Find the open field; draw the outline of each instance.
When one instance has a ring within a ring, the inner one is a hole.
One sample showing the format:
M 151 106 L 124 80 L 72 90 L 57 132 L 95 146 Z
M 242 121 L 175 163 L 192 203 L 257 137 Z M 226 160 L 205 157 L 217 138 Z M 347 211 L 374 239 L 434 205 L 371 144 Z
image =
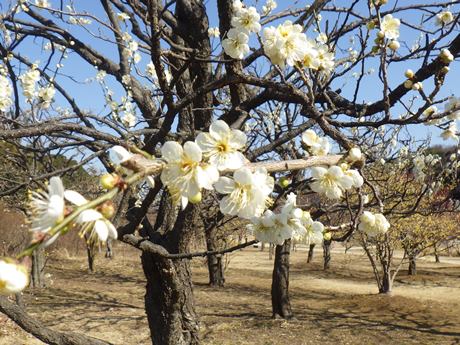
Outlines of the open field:
M 291 302 L 296 319 L 289 322 L 271 319 L 270 290 L 272 262 L 268 260 L 268 253 L 252 248 L 232 254 L 226 274 L 226 287 L 218 289 L 207 287 L 207 272 L 203 260 L 194 261 L 195 294 L 202 323 L 202 337 L 204 345 L 229 345 L 248 344 L 255 345 L 352 344 L 460 344 L 460 263 L 456 259 L 437 264 L 424 260 L 418 261 L 418 277 L 408 277 L 403 269 L 397 279 L 392 297 L 378 295 L 367 260 L 358 252 L 343 254 L 342 250 L 333 250 L 332 268 L 326 272 L 322 270 L 322 251 L 317 250 L 313 264 L 306 264 L 306 251 L 293 252 L 291 271 Z M 83 332 L 122 345 L 149 344 L 147 327 L 143 309 L 144 281 L 139 262 L 139 252 L 119 246 L 116 258 L 111 261 L 99 257 L 96 263 L 99 272 L 87 275 L 85 258 L 70 258 L 63 255 L 51 261 L 47 271 L 51 274 L 49 287 L 31 295 L 26 294 L 27 309 L 46 324 L 57 329 Z M 0 345 L 43 344 L 20 330 L 4 317 L 0 315 Z

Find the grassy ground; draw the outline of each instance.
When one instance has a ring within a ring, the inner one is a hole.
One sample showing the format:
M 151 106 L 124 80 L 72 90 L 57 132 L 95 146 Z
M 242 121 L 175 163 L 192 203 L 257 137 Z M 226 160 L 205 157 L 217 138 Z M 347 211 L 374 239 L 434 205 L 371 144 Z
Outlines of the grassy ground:
M 193 261 L 195 290 L 198 311 L 201 317 L 202 340 L 205 345 L 239 345 L 374 344 L 460 344 L 460 265 L 453 262 L 437 264 L 419 260 L 419 276 L 411 277 L 402 272 L 396 283 L 392 297 L 378 295 L 366 258 L 359 253 L 345 254 L 341 251 L 334 251 L 331 270 L 322 271 L 321 252 L 317 252 L 313 263 L 306 265 L 306 251 L 293 252 L 291 275 L 291 300 L 296 319 L 289 322 L 271 319 L 270 290 L 272 264 L 267 253 L 251 248 L 231 255 L 226 275 L 226 287 L 218 289 L 207 287 L 207 273 L 203 260 Z M 51 261 L 48 270 L 51 275 L 48 288 L 26 295 L 27 309 L 47 325 L 59 329 L 86 333 L 122 345 L 149 344 L 146 320 L 143 309 L 144 279 L 140 268 L 138 252 L 120 248 L 115 260 L 97 259 L 98 273 L 87 275 L 85 258 L 60 257 Z M 19 329 L 9 320 L 0 315 L 0 345 L 42 344 Z

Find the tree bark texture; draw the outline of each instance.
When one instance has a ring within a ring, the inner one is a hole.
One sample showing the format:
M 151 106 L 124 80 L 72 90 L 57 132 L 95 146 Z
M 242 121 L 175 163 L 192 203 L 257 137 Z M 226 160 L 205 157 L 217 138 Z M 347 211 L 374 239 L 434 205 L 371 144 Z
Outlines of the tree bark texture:
M 309 249 L 307 261 L 307 263 L 310 263 L 313 259 L 315 244 L 310 244 Z
M 275 260 L 272 278 L 272 287 L 271 289 L 272 305 L 273 318 L 279 318 L 289 319 L 293 317 L 289 296 L 289 262 L 291 242 L 290 240 L 286 240 L 283 245 L 277 245 L 275 251 Z
M 324 264 L 323 266 L 324 270 L 328 270 L 330 268 L 331 254 L 330 248 L 332 240 L 324 240 L 323 243 L 323 254 Z

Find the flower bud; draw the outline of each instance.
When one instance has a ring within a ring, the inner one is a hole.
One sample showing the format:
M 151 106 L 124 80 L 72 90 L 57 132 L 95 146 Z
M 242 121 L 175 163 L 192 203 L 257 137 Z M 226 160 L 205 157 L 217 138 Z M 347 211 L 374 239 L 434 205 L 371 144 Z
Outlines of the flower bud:
M 407 69 L 405 72 L 405 77 L 409 78 L 407 79 L 412 79 L 415 75 L 413 71 L 411 69 Z
M 414 83 L 412 86 L 412 90 L 417 91 L 421 90 L 423 88 L 423 84 L 420 82 L 416 82 L 418 83 Z
M 203 193 L 199 192 L 197 194 L 190 198 L 188 198 L 189 202 L 192 204 L 196 204 L 200 202 L 201 202 L 202 198 L 202 194 Z
M 332 236 L 331 232 L 326 232 L 328 233 L 324 233 L 323 236 L 324 240 L 328 240 L 327 241 L 331 240 Z
M 282 177 L 281 177 L 279 181 L 279 185 L 283 188 L 287 188 L 291 182 L 290 179 L 284 176 Z
M 410 80 L 406 80 L 404 83 L 404 87 L 408 89 L 411 89 L 413 86 L 413 82 Z
M 377 33 L 377 37 L 381 39 L 383 39 L 385 37 L 385 33 L 382 31 L 380 31 Z
M 362 160 L 362 154 L 361 150 L 357 147 L 353 147 L 355 148 L 350 149 L 348 156 L 348 160 L 352 162 L 358 161 Z
M 103 188 L 109 190 L 115 187 L 120 181 L 120 177 L 116 174 L 111 174 L 107 173 L 107 174 L 102 175 L 100 179 L 100 182 Z
M 451 69 L 447 66 L 445 66 L 441 69 L 441 73 L 443 74 L 447 74 L 450 70 Z
M 392 41 L 388 44 L 388 48 L 389 48 L 393 51 L 397 51 L 400 47 L 400 43 L 398 41 L 394 40 Z
M 98 207 L 99 212 L 107 219 L 109 219 L 113 217 L 115 213 L 115 209 L 114 205 L 112 201 L 106 201 Z

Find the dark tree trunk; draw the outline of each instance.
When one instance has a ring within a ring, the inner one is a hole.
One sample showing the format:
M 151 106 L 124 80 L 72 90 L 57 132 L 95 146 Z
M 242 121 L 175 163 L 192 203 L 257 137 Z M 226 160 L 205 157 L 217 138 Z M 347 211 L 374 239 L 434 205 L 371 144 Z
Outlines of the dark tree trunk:
M 95 254 L 93 249 L 94 249 L 92 244 L 87 244 L 86 249 L 87 249 L 87 253 L 88 267 L 89 272 L 93 273 L 94 272 L 94 268 Z
M 106 245 L 106 250 L 105 257 L 108 258 L 113 259 L 114 255 L 113 248 L 113 244 L 111 239 L 108 239 Z
M 32 257 L 31 281 L 32 287 L 35 288 L 41 288 L 45 286 L 44 276 L 45 258 L 45 253 L 43 248 L 39 248 L 33 252 Z
M 314 250 L 315 244 L 310 244 L 309 249 L 307 261 L 307 263 L 309 263 L 313 260 Z
M 289 297 L 289 265 L 290 247 L 291 245 L 290 240 L 286 240 L 283 245 L 277 245 L 275 252 L 275 260 L 272 278 L 272 286 L 271 291 L 273 318 L 279 318 L 289 319 L 293 317 Z
M 440 259 L 437 249 L 437 245 L 434 246 L 434 251 L 435 261 L 436 263 L 440 263 Z
M 332 240 L 324 240 L 323 243 L 323 250 L 324 266 L 323 264 L 324 270 L 328 270 L 330 267 L 331 255 L 330 248 Z
M 272 260 L 273 258 L 274 250 L 275 246 L 271 243 L 269 245 L 269 260 Z
M 222 262 L 222 255 L 209 254 L 211 255 L 207 255 L 207 260 L 209 276 L 209 284 L 212 286 L 224 286 L 225 281 L 224 276 L 224 272 Z M 207 231 L 205 233 L 206 239 L 207 251 L 213 251 L 217 250 L 215 234 L 216 227 L 213 226 L 205 230 Z
M 392 284 L 390 271 L 389 273 L 388 270 L 384 269 L 382 280 L 380 284 L 379 293 L 384 294 L 391 294 L 392 290 Z
M 145 307 L 151 335 L 151 339 L 154 345 L 195 345 L 199 343 L 199 325 L 197 315 L 195 311 L 192 285 L 190 264 L 189 260 L 169 260 L 144 251 L 141 257 L 143 269 L 147 280 L 145 300 Z M 195 206 L 189 206 L 183 211 L 179 212 L 178 216 L 173 228 L 165 233 L 160 240 L 162 245 L 171 253 L 187 252 L 189 248 L 190 238 L 193 233 L 193 226 L 196 222 L 197 213 Z
M 414 256 L 413 256 L 409 257 L 408 275 L 416 275 L 416 257 Z

